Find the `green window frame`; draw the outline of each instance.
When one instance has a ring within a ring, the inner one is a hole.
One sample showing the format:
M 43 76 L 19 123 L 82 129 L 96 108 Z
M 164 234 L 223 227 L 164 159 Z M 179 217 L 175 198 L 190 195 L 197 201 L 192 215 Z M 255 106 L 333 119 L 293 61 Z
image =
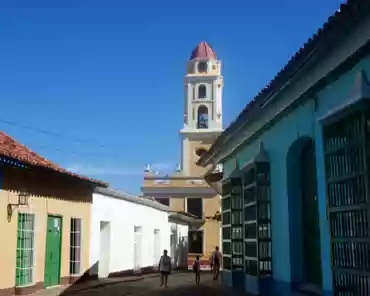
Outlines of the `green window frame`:
M 231 211 L 231 194 L 232 188 L 230 179 L 226 179 L 222 184 L 223 192 L 221 203 L 222 221 L 221 219 L 222 227 L 222 239 L 223 261 L 223 270 L 227 270 L 230 271 L 232 267 L 232 227 L 231 218 L 232 220 Z
M 262 277 L 271 277 L 272 273 L 272 249 L 271 222 L 270 164 L 267 160 L 263 161 L 253 161 L 243 169 L 243 188 L 244 210 L 244 247 L 245 257 L 244 259 L 245 273 L 251 276 Z
M 18 220 L 17 241 L 16 264 L 16 287 L 28 286 L 34 283 L 35 265 L 35 248 L 34 250 L 35 242 L 34 244 L 35 236 L 35 215 L 27 213 L 18 213 Z
M 70 221 L 70 252 L 69 269 L 70 275 L 79 275 L 81 272 L 81 257 L 82 235 L 82 219 L 80 218 L 71 218 Z
M 370 240 L 369 242 L 370 230 L 369 224 L 370 216 L 370 203 L 369 199 L 370 193 L 370 176 L 369 172 L 370 156 L 369 150 L 370 136 L 369 122 L 370 118 L 370 106 L 368 102 L 363 101 L 352 105 L 345 112 L 336 114 L 326 122 L 323 122 L 323 133 L 326 186 L 326 212 L 330 228 L 331 258 L 333 289 L 333 295 L 339 295 L 345 291 L 346 295 L 369 295 L 370 268 L 369 263 Z

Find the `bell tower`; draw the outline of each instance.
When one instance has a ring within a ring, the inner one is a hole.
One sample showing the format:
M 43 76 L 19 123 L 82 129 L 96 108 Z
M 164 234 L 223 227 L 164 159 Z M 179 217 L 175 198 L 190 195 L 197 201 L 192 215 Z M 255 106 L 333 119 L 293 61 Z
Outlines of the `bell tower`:
M 181 141 L 181 159 L 180 164 L 172 174 L 162 174 L 158 172 L 153 172 L 149 164 L 145 169 L 144 184 L 142 188 L 143 196 L 153 198 L 179 212 L 186 212 L 193 215 L 187 233 L 182 234 L 188 243 L 188 249 L 187 264 L 191 267 L 196 256 L 200 256 L 202 265 L 209 266 L 209 258 L 216 246 L 220 246 L 220 236 L 221 230 L 219 221 L 211 218 L 221 211 L 220 205 L 221 198 L 215 190 L 209 186 L 203 177 L 209 168 L 205 168 L 195 165 L 204 151 L 209 149 L 216 139 L 222 132 L 222 102 L 223 78 L 221 74 L 221 62 L 212 48 L 207 42 L 201 42 L 193 51 L 187 63 L 184 81 L 184 109 L 183 113 L 184 123 L 183 127 L 180 131 Z
M 187 69 L 184 81 L 184 127 L 180 132 L 182 139 L 182 171 L 184 175 L 190 176 L 198 176 L 204 174 L 204 169 L 196 166 L 195 163 L 203 151 L 209 148 L 216 138 L 222 131 L 222 93 L 224 84 L 221 72 L 221 63 L 212 47 L 206 42 L 201 42 L 193 51 L 187 65 Z

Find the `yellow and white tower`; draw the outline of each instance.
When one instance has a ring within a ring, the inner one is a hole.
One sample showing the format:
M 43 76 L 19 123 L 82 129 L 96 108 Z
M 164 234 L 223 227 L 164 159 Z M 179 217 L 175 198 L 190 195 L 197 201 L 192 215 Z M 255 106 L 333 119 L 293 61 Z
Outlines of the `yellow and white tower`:
M 148 165 L 145 170 L 144 185 L 142 189 L 144 196 L 150 196 L 178 211 L 184 211 L 197 216 L 202 223 L 191 227 L 187 235 L 189 256 L 189 264 L 197 254 L 201 256 L 203 265 L 209 265 L 208 260 L 213 250 L 220 242 L 220 223 L 207 217 L 214 216 L 220 209 L 220 196 L 204 181 L 205 168 L 195 165 L 203 151 L 208 149 L 222 132 L 222 93 L 224 84 L 221 72 L 221 63 L 212 47 L 206 42 L 201 42 L 193 51 L 187 64 L 187 69 L 184 81 L 184 127 L 180 130 L 181 140 L 181 163 L 172 175 L 161 176 L 159 172 L 153 173 Z
M 203 169 L 195 165 L 195 163 L 203 149 L 208 149 L 222 131 L 222 101 L 223 79 L 221 75 L 221 61 L 217 59 L 217 55 L 208 43 L 202 41 L 194 50 L 187 65 L 187 73 L 184 80 L 185 95 L 184 102 L 184 127 L 180 132 L 182 139 L 182 170 L 184 174 L 191 176 L 202 175 L 205 173 Z

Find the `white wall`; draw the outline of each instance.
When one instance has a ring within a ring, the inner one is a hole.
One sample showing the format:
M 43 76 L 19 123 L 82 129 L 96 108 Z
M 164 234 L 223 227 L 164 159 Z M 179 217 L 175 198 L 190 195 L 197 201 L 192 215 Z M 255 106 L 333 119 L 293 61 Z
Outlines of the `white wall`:
M 95 264 L 99 261 L 100 249 L 100 221 L 110 222 L 110 244 L 110 248 L 109 273 L 133 269 L 134 267 L 134 226 L 141 226 L 143 234 L 142 239 L 142 252 L 141 263 L 142 267 L 157 265 L 157 261 L 154 252 L 154 229 L 159 229 L 161 238 L 160 246 L 161 254 L 165 248 L 170 252 L 170 242 L 171 226 L 168 220 L 168 213 L 149 207 L 132 203 L 122 199 L 114 198 L 100 194 L 94 192 L 93 197 L 92 218 L 91 241 L 91 248 L 90 263 L 92 267 L 91 274 L 97 274 L 98 270 Z

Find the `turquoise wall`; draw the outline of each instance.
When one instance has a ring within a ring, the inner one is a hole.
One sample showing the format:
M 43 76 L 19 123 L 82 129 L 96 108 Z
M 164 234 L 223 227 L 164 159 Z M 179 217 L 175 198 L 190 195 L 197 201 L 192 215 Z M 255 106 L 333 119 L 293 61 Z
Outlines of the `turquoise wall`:
M 328 112 L 346 102 L 351 92 L 356 74 L 363 69 L 370 79 L 370 56 L 360 61 L 355 67 L 318 93 L 318 104 L 315 111 L 313 100 L 304 104 L 282 119 L 253 142 L 238 149 L 236 153 L 224 163 L 224 172 L 226 176 L 235 169 L 235 157 L 241 167 L 257 154 L 260 142 L 263 141 L 265 148 L 269 155 L 271 163 L 272 225 L 273 253 L 273 277 L 276 282 L 289 285 L 296 276 L 295 271 L 290 269 L 291 253 L 289 243 L 290 235 L 289 220 L 292 215 L 288 209 L 287 164 L 287 153 L 292 144 L 301 137 L 312 137 L 315 141 L 315 145 L 317 165 L 318 191 L 320 223 L 321 246 L 323 281 L 323 289 L 330 292 L 332 288 L 332 278 L 330 256 L 330 239 L 329 226 L 326 216 L 326 197 L 322 131 L 322 127 L 318 119 L 322 117 Z

